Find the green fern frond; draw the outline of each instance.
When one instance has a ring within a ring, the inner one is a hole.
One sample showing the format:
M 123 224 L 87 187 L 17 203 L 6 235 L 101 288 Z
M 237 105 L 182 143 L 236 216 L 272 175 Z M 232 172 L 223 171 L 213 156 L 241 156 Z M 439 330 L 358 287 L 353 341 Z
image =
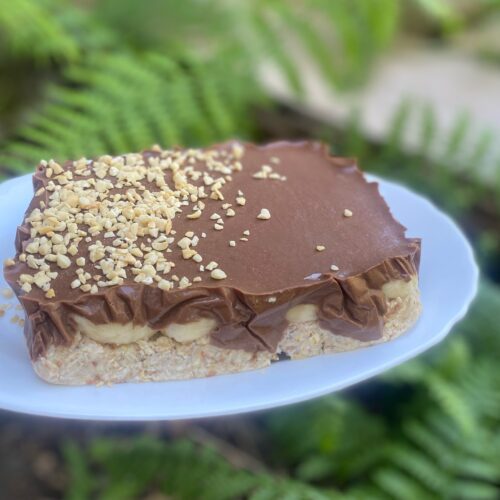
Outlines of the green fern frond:
M 490 433 L 475 431 L 473 439 L 451 423 L 448 417 L 443 413 L 432 411 L 419 423 L 415 422 L 407 426 L 403 439 L 405 444 L 395 448 L 391 447 L 387 456 L 388 460 L 400 473 L 409 475 L 439 498 L 478 498 L 473 495 L 483 492 L 481 498 L 495 498 L 498 491 L 495 485 L 500 480 L 500 471 L 492 463 L 492 448 L 488 443 L 491 439 Z M 464 490 L 460 491 L 456 486 L 460 483 L 464 485 Z M 474 446 L 469 445 L 473 442 Z
M 446 0 L 416 0 L 416 4 L 420 6 L 425 13 L 442 23 L 443 27 L 447 30 L 453 30 L 458 28 L 463 21 L 458 9 L 453 3 Z
M 250 13 L 254 24 L 255 36 L 259 41 L 259 45 L 265 46 L 274 63 L 279 68 L 293 90 L 297 95 L 302 96 L 304 92 L 302 78 L 296 64 L 294 64 L 282 43 L 281 37 L 274 26 L 264 16 L 263 11 L 255 11 Z
M 335 87 L 344 88 L 361 83 L 366 77 L 374 61 L 381 52 L 394 37 L 397 31 L 399 15 L 399 3 L 394 0 L 363 0 L 354 3 L 344 0 L 332 2 L 328 0 L 301 0 L 294 2 L 283 0 L 276 0 L 272 2 L 254 0 L 244 4 L 234 4 L 226 13 L 233 21 L 230 25 L 230 29 L 224 33 L 225 41 L 230 38 L 253 58 L 256 67 L 264 60 L 273 62 L 293 90 L 300 94 L 303 90 L 304 79 L 300 73 L 302 67 L 301 59 L 305 57 L 315 66 L 328 84 Z
M 71 472 L 71 484 L 70 489 L 67 493 L 66 498 L 69 500 L 83 500 L 90 498 L 94 486 L 94 482 L 89 467 L 89 463 L 80 451 L 77 445 L 71 441 L 67 441 L 62 448 L 62 453 L 68 468 Z
M 427 103 L 422 107 L 421 114 L 420 126 L 419 149 L 418 147 L 419 152 L 423 157 L 427 157 L 431 155 L 433 150 L 433 146 L 435 146 L 435 141 L 437 137 L 437 119 L 433 107 Z
M 374 477 L 374 483 L 382 493 L 385 493 L 387 499 L 397 499 L 412 498 L 422 500 L 437 500 L 436 496 L 432 495 L 420 485 L 418 481 L 410 477 L 402 472 L 392 468 L 378 470 Z
M 401 157 L 401 154 L 404 149 L 406 134 L 414 108 L 412 101 L 408 98 L 401 100 L 390 122 L 386 141 L 385 142 L 381 156 L 384 161 L 390 162 Z
M 227 72 L 233 70 L 230 78 L 217 67 L 218 62 L 203 65 L 191 56 L 177 61 L 158 54 L 148 54 L 141 58 L 125 54 L 115 54 L 97 58 L 85 65 L 70 66 L 66 72 L 67 84 L 54 86 L 49 90 L 50 104 L 33 117 L 29 125 L 20 129 L 18 139 L 5 146 L 0 161 L 9 170 L 28 171 L 42 158 L 51 157 L 62 159 L 128 151 L 141 150 L 156 142 L 168 146 L 179 144 L 202 144 L 243 134 L 250 129 L 247 117 L 249 106 L 259 100 L 259 95 L 247 73 L 238 73 L 239 69 L 229 56 L 224 58 Z M 232 86 L 238 86 L 245 96 L 235 96 Z
M 448 415 L 450 419 L 458 424 L 465 434 L 470 434 L 477 425 L 474 415 L 469 406 L 468 402 L 454 385 L 438 375 L 433 373 L 425 379 L 427 387 L 433 398 L 442 408 Z
M 424 452 L 419 450 L 412 446 L 399 444 L 389 447 L 387 451 L 391 458 L 392 462 L 397 464 L 400 469 L 409 475 L 436 495 L 441 495 L 448 489 L 449 478 L 443 472 L 443 468 L 436 468 L 435 462 Z
M 465 394 L 470 405 L 478 412 L 486 418 L 500 421 L 500 374 L 496 362 L 489 359 L 483 359 L 477 362 L 464 373 L 461 380 L 461 387 Z
M 93 498 L 97 497 L 109 500 L 122 500 L 143 497 L 148 493 L 159 492 L 181 500 L 231 500 L 235 498 L 263 499 L 332 500 L 341 497 L 333 490 L 325 491 L 294 480 L 265 473 L 256 474 L 243 469 L 238 469 L 231 465 L 210 446 L 200 447 L 187 440 L 179 440 L 172 443 L 164 442 L 145 437 L 134 440 L 122 440 L 98 439 L 93 442 L 89 449 L 80 449 L 73 445 L 65 448 L 65 454 L 70 458 L 67 462 L 70 474 L 73 479 L 68 498 L 76 499 Z M 82 469 L 82 464 L 91 465 L 95 472 L 91 480 L 85 483 L 80 479 L 86 476 Z
M 0 31 L 3 51 L 10 57 L 29 57 L 41 62 L 46 62 L 51 60 L 62 61 L 70 61 L 76 59 L 79 54 L 79 48 L 74 38 L 61 22 L 59 16 L 62 8 L 71 9 L 69 5 L 58 0 L 0 0 Z

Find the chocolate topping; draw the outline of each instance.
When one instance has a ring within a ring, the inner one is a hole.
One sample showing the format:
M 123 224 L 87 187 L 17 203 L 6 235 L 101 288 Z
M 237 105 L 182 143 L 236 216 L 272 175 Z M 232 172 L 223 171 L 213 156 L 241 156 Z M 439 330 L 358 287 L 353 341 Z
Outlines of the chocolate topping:
M 26 252 L 32 241 L 33 222 L 25 220 L 17 232 L 15 264 L 5 268 L 5 276 L 27 311 L 25 330 L 32 358 L 40 356 L 51 343 L 69 344 L 77 331 L 72 315 L 77 314 L 99 325 L 111 322 L 145 324 L 158 331 L 171 323 L 187 323 L 202 317 L 216 318 L 218 327 L 210 335 L 215 345 L 252 351 L 268 349 L 274 352 L 287 326 L 286 311 L 297 304 L 317 304 L 320 324 L 335 333 L 366 341 L 381 338 L 386 300 L 380 288 L 390 280 L 409 280 L 417 274 L 421 241 L 405 238 L 405 228 L 394 220 L 375 183 L 368 183 L 356 166 L 356 160 L 329 156 L 325 145 L 308 142 L 295 143 L 281 142 L 264 146 L 230 143 L 203 150 L 175 150 L 175 155 L 204 176 L 188 175 L 190 186 L 206 186 L 207 196 L 182 197 L 172 220 L 172 231 L 160 224 L 160 233 L 155 230 L 138 238 L 143 256 L 155 241 L 168 262 L 175 264 L 168 272 L 158 272 L 151 280 L 143 273 L 144 261 L 132 272 L 133 264 L 106 278 L 102 260 L 91 261 L 91 253 L 97 241 L 110 248 L 121 248 L 123 255 L 130 254 L 129 240 L 117 238 L 117 233 L 104 227 L 99 231 L 78 223 L 78 229 L 84 231 L 69 254 L 52 250 L 56 262 L 49 261 L 50 271 L 59 273 L 40 287 L 33 285 L 22 287 L 21 275 L 33 275 L 38 271 L 20 260 L 21 255 L 44 259 L 39 252 Z M 133 189 L 141 197 L 167 190 L 153 178 L 139 179 L 139 185 L 120 181 L 107 170 L 96 177 L 96 165 L 113 162 L 107 157 L 94 162 L 69 162 L 62 168 L 72 174 L 69 182 L 88 179 L 108 181 L 96 203 Z M 50 205 L 51 185 L 66 187 L 67 179 L 58 184 L 50 163 L 41 163 L 34 175 L 34 188 L 37 193 L 25 216 Z M 126 165 L 134 161 L 158 167 L 158 161 L 168 162 L 174 152 L 155 149 L 120 161 Z M 207 169 L 204 153 L 213 152 L 224 166 L 210 174 L 211 178 L 205 182 Z M 169 190 L 175 190 L 175 171 L 163 165 L 160 170 Z M 92 201 L 80 198 L 75 212 L 83 213 L 95 211 Z M 78 268 L 92 277 L 75 283 Z M 180 243 L 187 232 L 190 245 Z M 219 187 L 210 181 L 224 179 Z M 94 286 L 91 294 L 85 284 Z M 73 241 L 65 241 L 66 250 Z M 96 190 L 95 182 L 88 190 Z

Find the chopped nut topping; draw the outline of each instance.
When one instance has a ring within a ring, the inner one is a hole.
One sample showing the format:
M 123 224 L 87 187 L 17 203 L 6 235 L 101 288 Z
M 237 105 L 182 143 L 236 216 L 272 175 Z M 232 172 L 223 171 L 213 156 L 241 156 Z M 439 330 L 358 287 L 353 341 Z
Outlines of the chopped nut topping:
M 197 254 L 198 253 L 194 250 L 190 248 L 186 248 L 182 250 L 182 254 L 183 258 L 187 260 L 192 258 L 193 256 Z M 144 267 L 143 268 L 144 270 Z
M 271 218 L 271 214 L 269 210 L 263 207 L 257 217 L 259 219 L 263 220 L 267 220 Z
M 189 238 L 185 237 L 182 238 L 182 239 L 178 241 L 177 245 L 182 249 L 186 249 L 187 248 L 191 245 L 191 241 Z
M 163 290 L 171 290 L 173 287 L 173 283 L 170 281 L 163 279 L 161 279 L 158 283 L 158 287 Z
M 183 276 L 179 281 L 179 288 L 182 289 L 186 288 L 190 286 L 191 286 L 191 284 L 188 279 L 187 277 Z
M 197 253 L 194 256 L 193 254 L 192 260 L 198 263 L 200 263 L 203 259 L 201 255 Z
M 60 254 L 57 256 L 56 262 L 59 267 L 63 269 L 70 267 L 71 263 L 71 261 L 67 256 Z
M 317 245 L 316 248 L 317 251 L 320 252 L 324 251 L 326 248 L 325 246 L 321 245 Z
M 199 219 L 207 205 L 203 199 L 224 200 L 224 190 L 227 183 L 236 181 L 235 172 L 241 171 L 244 148 L 241 144 L 235 143 L 225 150 L 163 150 L 157 145 L 150 149 L 155 155 L 130 154 L 115 156 L 104 155 L 92 161 L 82 158 L 65 168 L 53 160 L 39 163 L 45 174 L 44 186 L 37 190 L 36 196 L 44 195 L 46 200 L 27 214 L 25 221 L 31 235 L 18 261 L 26 263 L 27 273 L 19 282 L 27 294 L 34 285 L 50 295 L 51 283 L 58 275 L 55 269 L 67 269 L 76 264 L 76 278 L 69 281 L 69 287 L 87 293 L 98 293 L 99 288 L 122 284 L 125 279 L 145 284 L 154 284 L 166 290 L 191 286 L 192 277 L 170 275 L 175 264 L 166 258 L 174 252 L 199 264 L 203 257 L 194 249 L 206 233 L 196 236 L 194 231 L 187 231 L 184 237 L 174 238 L 176 232 L 173 226 L 176 218 Z M 213 213 L 210 218 L 215 221 L 214 230 L 222 231 L 225 222 L 219 214 Z M 230 203 L 222 203 L 222 208 L 227 217 L 233 217 L 237 214 Z M 97 272 L 93 275 L 84 271 L 84 266 L 90 262 Z M 244 205 L 246 201 L 242 192 L 238 190 L 238 205 Z M 206 268 L 212 271 L 218 266 L 215 262 Z M 15 261 L 11 259 L 4 265 L 15 265 Z
M 205 269 L 209 271 L 211 271 L 218 267 L 218 263 L 213 261 L 210 262 L 210 263 L 205 266 Z
M 242 196 L 240 196 L 236 198 L 236 201 L 238 205 L 243 206 L 246 204 L 246 199 Z
M 79 279 L 76 279 L 72 281 L 70 285 L 72 289 L 74 289 L 80 287 L 82 283 L 81 282 Z
M 45 296 L 45 297 L 51 299 L 49 298 L 54 298 L 56 294 L 55 293 L 54 289 L 50 288 L 50 289 L 46 291 Z
M 277 172 L 273 172 L 273 168 L 271 166 L 267 165 L 262 165 L 260 170 L 257 172 L 253 174 L 253 178 L 258 179 L 267 179 L 285 181 L 286 177 L 281 175 Z
M 247 229 L 248 230 L 244 230 L 243 233 L 244 235 L 248 236 L 250 235 L 250 231 Z
M 242 145 L 237 143 L 232 146 L 232 153 L 234 157 L 238 160 L 242 158 L 244 153 L 244 149 Z
M 5 267 L 11 267 L 15 265 L 15 261 L 14 260 L 9 258 L 10 259 L 5 259 L 4 262 L 3 261 Z
M 211 276 L 213 279 L 220 280 L 227 278 L 227 277 L 226 273 L 222 270 L 217 268 L 211 271 Z
M 353 216 L 353 212 L 351 210 L 347 209 L 346 208 L 343 212 L 344 217 L 351 217 Z
M 339 270 L 339 267 L 335 265 L 331 265 L 330 268 L 331 270 L 335 272 Z
M 236 246 L 236 242 L 234 240 L 230 240 L 229 242 L 229 246 L 231 247 L 235 247 Z

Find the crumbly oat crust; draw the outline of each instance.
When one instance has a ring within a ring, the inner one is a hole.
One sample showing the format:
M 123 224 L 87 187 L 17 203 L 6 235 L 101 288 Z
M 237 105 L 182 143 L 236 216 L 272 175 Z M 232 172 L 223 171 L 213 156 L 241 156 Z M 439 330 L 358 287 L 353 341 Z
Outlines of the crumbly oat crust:
M 281 353 L 285 353 L 292 359 L 299 359 L 323 354 L 348 351 L 391 340 L 405 332 L 416 322 L 421 310 L 418 288 L 415 284 L 410 294 L 403 298 L 399 297 L 389 300 L 382 339 L 366 342 L 332 333 L 320 327 L 316 320 L 289 326 L 275 353 L 265 352 L 252 353 L 239 349 L 224 349 L 211 345 L 207 337 L 185 344 L 179 343 L 169 337 L 163 336 L 120 346 L 99 343 L 85 336 L 77 335 L 71 346 L 50 346 L 46 354 L 34 362 L 34 369 L 40 377 L 50 383 L 67 385 L 102 384 L 190 379 L 251 370 L 267 367 Z

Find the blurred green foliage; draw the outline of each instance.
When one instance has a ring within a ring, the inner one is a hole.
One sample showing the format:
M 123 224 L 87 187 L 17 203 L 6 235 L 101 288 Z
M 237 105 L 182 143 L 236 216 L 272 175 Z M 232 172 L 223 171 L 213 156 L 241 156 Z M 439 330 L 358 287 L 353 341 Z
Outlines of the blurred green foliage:
M 444 36 L 466 24 L 468 9 L 488 13 L 498 1 L 460 2 L 468 8 L 462 11 L 456 2 L 441 0 L 335 0 L 253 0 L 248 2 L 176 0 L 109 0 L 73 2 L 62 0 L 0 0 L 0 175 L 7 176 L 28 171 L 43 157 L 65 158 L 138 150 L 157 142 L 164 146 L 205 144 L 231 137 L 261 137 L 254 108 L 275 107 L 256 77 L 263 59 L 273 62 L 299 97 L 303 91 L 302 78 L 293 56 L 297 50 L 307 55 L 329 84 L 341 89 L 362 84 L 376 61 L 407 22 L 406 9 L 424 14 L 434 35 Z M 427 354 L 351 391 L 257 417 L 260 467 L 234 464 L 224 447 L 181 439 L 156 439 L 146 436 L 123 439 L 98 439 L 84 445 L 69 441 L 62 450 L 71 479 L 66 492 L 69 499 L 184 498 L 321 499 L 325 498 L 494 499 L 500 495 L 500 374 L 498 368 L 500 330 L 496 316 L 500 306 L 499 287 L 485 281 L 471 313 L 444 344 Z M 485 271 L 500 274 L 500 162 L 495 180 L 485 185 L 470 166 L 489 162 L 495 139 L 487 131 L 477 134 L 466 151 L 462 146 L 475 132 L 467 115 L 458 116 L 454 130 L 444 138 L 431 108 L 404 101 L 393 119 L 386 143 L 378 145 L 364 139 L 356 113 L 349 128 L 323 134 L 336 153 L 359 157 L 366 169 L 404 181 L 426 193 L 460 220 L 473 237 Z M 411 118 L 418 120 L 419 141 L 409 153 L 403 144 Z
M 0 169 L 11 173 L 28 169 L 42 156 L 97 154 L 105 144 L 110 153 L 158 142 L 167 145 L 177 137 L 186 144 L 199 144 L 208 141 L 206 133 L 195 128 L 183 132 L 175 130 L 177 119 L 167 100 L 158 98 L 159 93 L 169 93 L 169 84 L 180 72 L 166 76 L 159 68 L 162 64 L 183 66 L 182 84 L 189 73 L 191 60 L 198 69 L 206 70 L 203 81 L 216 69 L 224 68 L 223 77 L 215 75 L 209 90 L 202 88 L 201 93 L 224 95 L 228 87 L 245 90 L 237 95 L 239 108 L 252 106 L 261 88 L 256 76 L 263 60 L 273 61 L 295 93 L 303 92 L 302 77 L 294 59 L 295 53 L 303 54 L 317 67 L 327 82 L 339 88 L 349 88 L 363 82 L 380 53 L 389 46 L 400 28 L 401 13 L 409 4 L 398 0 L 297 0 L 254 0 L 246 2 L 230 2 L 223 0 L 149 0 L 145 2 L 130 0 L 103 0 L 78 3 L 67 0 L 0 0 L 0 140 L 4 139 Z M 106 101 L 108 135 L 119 140 L 108 142 L 102 126 L 93 129 L 87 123 L 96 122 L 95 107 L 87 101 L 95 95 L 95 101 Z M 122 104 L 134 90 L 124 88 L 129 78 L 135 89 L 135 99 L 141 94 L 143 105 L 140 113 L 125 116 L 125 127 L 116 117 L 127 113 Z M 445 26 L 448 16 L 435 14 L 435 2 L 415 1 L 440 26 Z M 62 127 L 85 132 L 88 143 L 84 152 L 78 134 L 59 136 Z M 138 121 L 142 123 L 141 136 L 132 140 L 127 129 Z M 224 128 L 218 131 L 219 139 L 234 134 L 234 128 Z M 110 73 L 109 79 L 96 77 L 96 71 Z M 76 96 L 80 93 L 90 97 L 83 103 Z M 143 80 L 135 80 L 135 73 L 142 73 Z M 54 149 L 55 138 L 64 144 Z M 116 72 L 116 60 L 120 60 L 121 70 Z

